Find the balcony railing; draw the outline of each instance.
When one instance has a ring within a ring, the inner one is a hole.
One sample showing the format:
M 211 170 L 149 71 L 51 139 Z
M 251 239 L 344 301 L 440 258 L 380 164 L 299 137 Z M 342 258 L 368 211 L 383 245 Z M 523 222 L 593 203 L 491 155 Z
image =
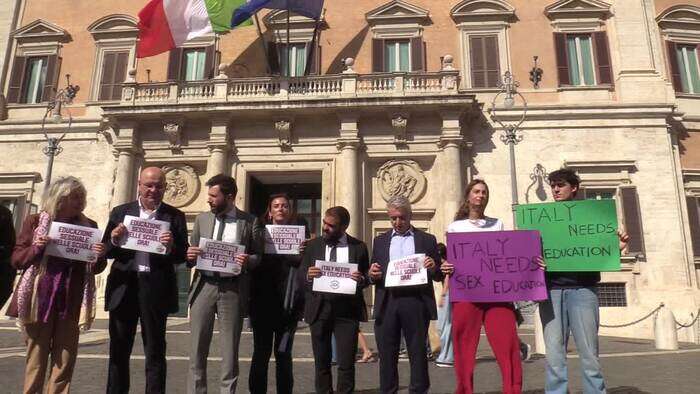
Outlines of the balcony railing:
M 334 75 L 285 78 L 271 77 L 229 79 L 223 73 L 211 80 L 186 82 L 178 81 L 148 83 L 124 82 L 123 87 L 121 105 L 152 105 L 221 102 L 307 100 L 330 98 L 351 98 L 355 97 L 443 95 L 456 94 L 458 87 L 458 71 L 453 69 L 445 69 L 439 72 L 423 73 L 380 73 L 360 75 L 355 73 L 346 73 Z

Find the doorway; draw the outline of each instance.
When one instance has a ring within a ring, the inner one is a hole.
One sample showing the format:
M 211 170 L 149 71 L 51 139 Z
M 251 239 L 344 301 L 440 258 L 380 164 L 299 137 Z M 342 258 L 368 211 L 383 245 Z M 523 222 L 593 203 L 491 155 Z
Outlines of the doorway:
M 261 216 L 265 213 L 269 196 L 273 194 L 284 193 L 289 194 L 292 211 L 307 221 L 312 238 L 320 234 L 321 230 L 322 202 L 322 186 L 320 180 L 320 174 L 292 173 L 294 174 L 276 174 L 272 175 L 258 174 L 250 176 L 250 199 L 249 208 L 251 213 L 257 217 Z M 296 180 L 299 182 L 289 183 Z

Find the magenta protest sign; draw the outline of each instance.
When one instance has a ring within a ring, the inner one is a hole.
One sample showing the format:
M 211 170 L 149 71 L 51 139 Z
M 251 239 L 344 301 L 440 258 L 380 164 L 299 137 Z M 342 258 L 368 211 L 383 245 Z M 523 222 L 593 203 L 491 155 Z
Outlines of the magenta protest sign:
M 447 233 L 447 260 L 454 265 L 455 270 L 450 280 L 450 301 L 491 302 L 503 302 L 533 300 L 542 300 L 547 298 L 544 271 L 540 269 L 535 259 L 542 254 L 539 231 L 528 230 L 522 231 L 507 231 L 452 233 Z

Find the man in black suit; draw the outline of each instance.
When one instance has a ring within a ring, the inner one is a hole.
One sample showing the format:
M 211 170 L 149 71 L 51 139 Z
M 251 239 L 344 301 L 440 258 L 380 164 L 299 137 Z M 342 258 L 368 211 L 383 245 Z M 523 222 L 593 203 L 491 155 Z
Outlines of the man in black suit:
M 105 308 L 109 313 L 110 353 L 108 371 L 107 393 L 127 393 L 129 389 L 129 363 L 137 326 L 140 319 L 146 362 L 146 393 L 166 393 L 166 346 L 165 335 L 167 315 L 178 311 L 178 292 L 175 269 L 175 264 L 185 263 L 185 255 L 188 247 L 186 221 L 183 212 L 161 201 L 166 184 L 164 175 L 160 168 L 149 167 L 142 170 L 138 182 L 138 200 L 112 208 L 103 241 L 107 247 L 107 257 L 114 259 L 107 281 L 105 293 Z M 123 221 L 126 215 L 170 222 L 170 230 L 161 233 L 160 242 L 168 249 L 165 255 L 148 253 L 121 248 L 119 243 L 128 233 Z
M 332 335 L 335 335 L 337 346 L 337 362 L 338 366 L 337 393 L 350 393 L 354 391 L 355 381 L 355 359 L 360 321 L 367 321 L 367 314 L 362 289 L 368 284 L 367 273 L 369 263 L 367 247 L 363 242 L 345 234 L 351 218 L 345 207 L 336 206 L 328 209 L 323 217 L 323 236 L 309 241 L 304 252 L 300 272 L 305 283 L 306 299 L 304 318 L 309 325 L 315 362 L 315 385 L 316 393 L 323 394 L 333 393 L 331 367 L 332 350 L 331 345 Z M 315 260 L 341 262 L 358 264 L 358 271 L 352 272 L 352 278 L 358 283 L 355 295 L 346 295 L 316 292 L 312 291 L 313 279 L 321 277 L 321 270 L 315 266 Z
M 373 243 L 372 265 L 369 272 L 370 280 L 376 285 L 374 310 L 375 332 L 380 362 L 380 392 L 385 393 L 396 393 L 399 387 L 398 370 L 397 366 L 402 331 L 405 339 L 410 363 L 411 372 L 409 393 L 427 393 L 430 386 L 428 371 L 428 361 L 426 352 L 429 321 L 437 319 L 437 311 L 432 282 L 442 280 L 442 274 L 439 269 L 440 260 L 436 237 L 411 226 L 412 209 L 408 199 L 401 196 L 394 196 L 388 202 L 387 207 L 392 229 L 376 237 Z M 386 288 L 384 284 L 385 275 L 389 261 L 406 257 L 413 254 L 425 254 L 424 266 L 428 273 L 428 283 L 424 285 Z

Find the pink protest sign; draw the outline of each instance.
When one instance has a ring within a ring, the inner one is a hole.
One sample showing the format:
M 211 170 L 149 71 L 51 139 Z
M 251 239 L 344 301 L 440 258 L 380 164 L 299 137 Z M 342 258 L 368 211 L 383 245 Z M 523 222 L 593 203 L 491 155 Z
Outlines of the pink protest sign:
M 540 269 L 535 259 L 542 254 L 539 231 L 528 230 L 522 231 L 447 233 L 447 260 L 455 266 L 455 271 L 450 280 L 450 301 L 489 302 L 504 302 L 534 300 L 542 300 L 547 298 L 544 271 Z

